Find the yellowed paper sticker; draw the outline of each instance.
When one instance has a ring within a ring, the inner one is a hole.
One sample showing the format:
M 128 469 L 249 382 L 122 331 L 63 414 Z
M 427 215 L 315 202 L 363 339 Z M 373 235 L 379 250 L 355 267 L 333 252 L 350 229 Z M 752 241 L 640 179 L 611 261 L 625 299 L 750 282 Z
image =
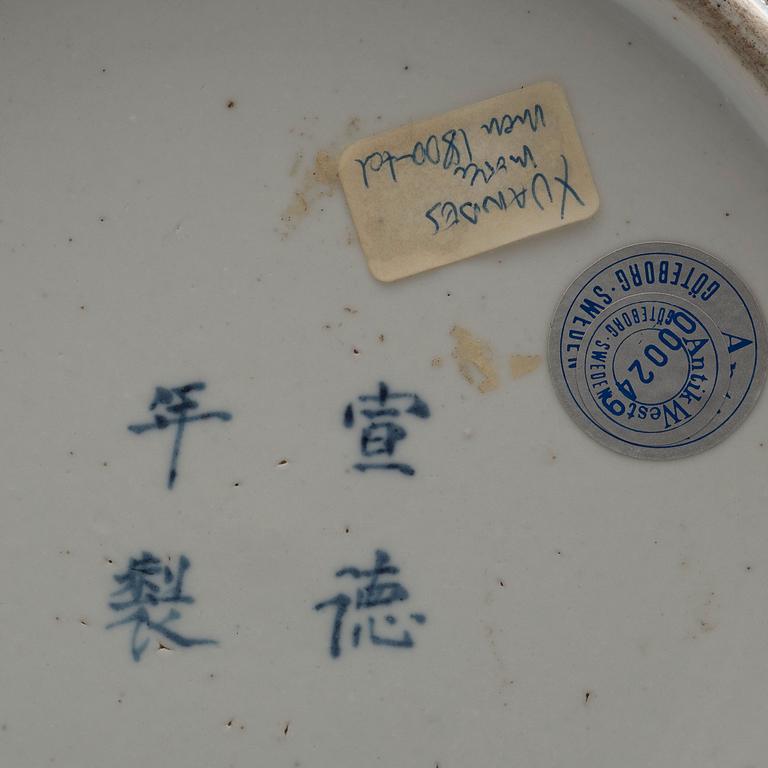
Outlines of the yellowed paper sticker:
M 457 261 L 530 236 L 591 217 L 599 207 L 598 194 L 563 89 L 555 83 L 543 82 L 357 142 L 344 151 L 339 164 L 339 174 L 357 232 L 371 272 L 379 280 L 392 281 Z

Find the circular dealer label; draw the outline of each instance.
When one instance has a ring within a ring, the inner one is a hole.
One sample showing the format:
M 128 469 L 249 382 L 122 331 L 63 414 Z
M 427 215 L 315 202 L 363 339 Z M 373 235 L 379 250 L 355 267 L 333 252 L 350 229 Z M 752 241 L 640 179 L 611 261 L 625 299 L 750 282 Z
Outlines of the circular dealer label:
M 727 267 L 713 257 L 691 247 L 668 243 L 650 243 L 627 247 L 604 258 L 582 273 L 567 290 L 552 321 L 549 344 L 549 367 L 561 402 L 577 423 L 597 441 L 618 452 L 638 458 L 665 459 L 693 455 L 721 441 L 742 422 L 756 402 L 765 379 L 767 342 L 764 320 L 755 299 L 739 278 Z
M 581 345 L 577 358 L 576 378 L 583 409 L 596 425 L 607 432 L 638 446 L 651 448 L 680 442 L 701 431 L 720 409 L 728 388 L 729 356 L 726 343 L 712 318 L 686 300 L 672 298 L 662 293 L 640 293 L 614 303 L 592 323 Z

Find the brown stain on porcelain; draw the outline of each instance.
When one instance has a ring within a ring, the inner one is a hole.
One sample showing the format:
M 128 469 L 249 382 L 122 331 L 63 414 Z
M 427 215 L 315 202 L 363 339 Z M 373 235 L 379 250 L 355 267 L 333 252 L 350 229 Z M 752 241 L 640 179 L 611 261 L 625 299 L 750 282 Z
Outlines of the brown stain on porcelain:
M 492 349 L 486 341 L 476 337 L 466 328 L 457 325 L 452 328 L 450 334 L 455 342 L 452 355 L 457 362 L 460 373 L 468 383 L 484 394 L 497 389 L 499 385 L 499 380 Z
M 528 355 L 512 354 L 509 359 L 510 373 L 513 380 L 521 378 L 533 372 L 538 369 L 541 363 L 541 355 Z
M 751 0 L 674 0 L 675 4 L 689 15 L 699 20 L 715 39 L 725 44 L 736 55 L 740 62 L 758 81 L 768 91 L 768 20 Z
M 339 182 L 338 175 L 338 157 L 334 154 L 321 150 L 315 155 L 315 165 L 311 173 L 314 182 L 324 186 L 332 192 Z
M 338 171 L 338 158 L 335 154 L 325 150 L 320 150 L 315 154 L 313 166 L 305 171 L 300 187 L 294 193 L 294 198 L 283 211 L 280 218 L 281 224 L 280 234 L 284 240 L 312 210 L 315 205 L 324 198 L 333 196 L 339 184 Z M 303 153 L 298 153 L 289 171 L 289 176 L 296 176 L 303 160 Z

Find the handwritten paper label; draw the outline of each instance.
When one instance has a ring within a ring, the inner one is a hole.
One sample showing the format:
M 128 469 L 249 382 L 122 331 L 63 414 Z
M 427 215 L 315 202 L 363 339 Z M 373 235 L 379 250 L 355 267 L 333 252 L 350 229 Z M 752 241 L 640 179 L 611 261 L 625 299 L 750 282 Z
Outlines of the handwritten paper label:
M 555 83 L 543 82 L 357 142 L 346 149 L 340 160 L 339 174 L 357 232 L 371 272 L 379 281 L 393 281 L 454 262 L 530 236 L 591 217 L 599 207 L 598 194 L 563 89 Z

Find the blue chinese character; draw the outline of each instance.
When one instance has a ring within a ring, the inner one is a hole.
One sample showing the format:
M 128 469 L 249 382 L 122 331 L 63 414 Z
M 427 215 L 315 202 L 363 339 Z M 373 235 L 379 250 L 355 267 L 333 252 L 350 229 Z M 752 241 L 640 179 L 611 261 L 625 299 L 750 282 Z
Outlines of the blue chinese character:
M 336 572 L 336 578 L 350 576 L 355 579 L 368 579 L 366 584 L 357 588 L 354 602 L 348 594 L 340 593 L 334 597 L 316 604 L 313 609 L 320 611 L 328 607 L 335 607 L 335 612 L 331 634 L 330 653 L 333 658 L 340 657 L 343 623 L 344 618 L 353 601 L 355 610 L 364 611 L 407 601 L 410 597 L 407 589 L 395 580 L 380 579 L 382 577 L 395 576 L 401 572 L 399 568 L 391 564 L 389 554 L 383 550 L 376 550 L 374 568 L 365 570 L 350 566 L 344 567 Z M 371 643 L 375 645 L 403 648 L 413 647 L 414 643 L 411 633 L 406 629 L 398 637 L 386 637 L 376 632 L 376 617 L 368 614 L 366 622 Z M 354 624 L 352 632 L 352 647 L 359 647 L 363 626 L 360 622 Z M 426 616 L 422 613 L 409 613 L 410 618 L 418 624 L 425 624 Z M 397 618 L 388 612 L 384 617 L 384 621 L 391 626 L 397 624 Z
M 131 647 L 133 659 L 138 662 L 149 642 L 149 637 L 139 643 L 139 637 L 143 628 L 154 632 L 181 647 L 216 644 L 217 640 L 185 637 L 166 625 L 181 618 L 181 613 L 175 608 L 170 608 L 165 616 L 159 620 L 153 620 L 151 612 L 161 604 L 187 604 L 195 602 L 191 596 L 184 594 L 183 584 L 185 574 L 190 566 L 190 560 L 184 555 L 180 556 L 176 574 L 158 558 L 145 550 L 139 558 L 130 558 L 127 570 L 112 577 L 121 587 L 110 594 L 109 606 L 114 612 L 132 611 L 130 614 L 107 625 L 107 629 L 129 624 L 133 624 Z
M 424 419 L 431 415 L 428 405 L 417 394 L 398 392 L 394 394 L 384 382 L 379 382 L 378 394 L 358 396 L 358 401 L 364 405 L 358 409 L 359 414 L 369 422 L 362 429 L 360 440 L 360 451 L 365 458 L 382 457 L 392 457 L 399 442 L 405 439 L 407 435 L 405 428 L 395 421 L 401 416 L 401 410 L 392 406 L 390 402 L 404 399 L 410 400 L 410 404 L 403 412 Z M 394 470 L 409 476 L 416 474 L 414 468 L 409 464 L 386 460 L 355 463 L 354 468 L 361 472 L 373 469 Z M 353 403 L 349 403 L 344 410 L 343 421 L 344 426 L 349 429 L 354 426 L 356 414 Z
M 182 438 L 186 424 L 196 421 L 211 419 L 218 419 L 222 421 L 229 421 L 232 417 L 230 413 L 225 411 L 213 411 L 189 416 L 188 413 L 198 408 L 198 403 L 188 396 L 190 392 L 204 390 L 206 386 L 204 382 L 193 382 L 180 387 L 168 389 L 163 387 L 156 388 L 154 397 L 149 407 L 149 411 L 154 413 L 154 421 L 147 423 L 130 425 L 128 429 L 137 435 L 153 429 L 162 430 L 174 425 L 176 428 L 167 483 L 168 489 L 172 489 L 177 476 L 177 468 Z M 166 413 L 159 413 L 161 405 Z

